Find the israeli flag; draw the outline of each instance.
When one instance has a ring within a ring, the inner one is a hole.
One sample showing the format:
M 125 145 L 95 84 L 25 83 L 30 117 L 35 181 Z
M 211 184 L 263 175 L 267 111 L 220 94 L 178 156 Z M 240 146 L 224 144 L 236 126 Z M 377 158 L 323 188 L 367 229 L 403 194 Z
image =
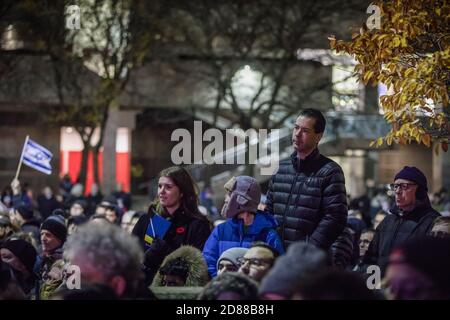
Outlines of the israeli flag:
M 49 175 L 52 173 L 52 168 L 50 162 L 53 156 L 51 152 L 42 146 L 38 144 L 30 139 L 28 139 L 24 147 L 23 152 L 22 159 L 23 163 L 30 167 Z

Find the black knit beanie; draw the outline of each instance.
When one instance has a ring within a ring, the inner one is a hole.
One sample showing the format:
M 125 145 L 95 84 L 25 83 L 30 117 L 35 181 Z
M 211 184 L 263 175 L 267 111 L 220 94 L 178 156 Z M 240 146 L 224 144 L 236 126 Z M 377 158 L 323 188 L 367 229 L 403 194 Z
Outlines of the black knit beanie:
M 33 273 L 33 269 L 36 259 L 37 253 L 33 245 L 22 239 L 17 238 L 13 238 L 7 241 L 0 247 L 7 249 L 13 253 L 24 265 L 30 273 Z
M 403 179 L 411 181 L 417 184 L 418 186 L 416 193 L 416 197 L 419 199 L 425 199 L 427 196 L 427 192 L 428 190 L 427 185 L 427 181 L 426 177 L 418 168 L 414 167 L 405 166 L 402 170 L 397 173 L 394 180 L 401 179 Z
M 52 234 L 63 242 L 65 242 L 67 235 L 67 229 L 64 218 L 61 216 L 57 215 L 53 215 L 51 216 L 50 216 L 43 222 L 41 226 L 41 230 L 46 230 L 52 233 Z

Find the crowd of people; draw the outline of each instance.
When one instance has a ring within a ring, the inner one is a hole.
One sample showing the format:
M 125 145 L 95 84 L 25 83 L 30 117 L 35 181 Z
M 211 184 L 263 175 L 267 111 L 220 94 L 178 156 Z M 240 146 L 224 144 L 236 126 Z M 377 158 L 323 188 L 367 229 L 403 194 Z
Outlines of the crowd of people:
M 162 170 L 158 177 L 158 193 L 146 212 L 132 211 L 131 195 L 120 190 L 104 198 L 95 185 L 88 196 L 84 196 L 83 185 L 72 185 L 70 178 L 64 177 L 60 184 L 61 196 L 55 196 L 47 186 L 35 201 L 29 187 L 15 180 L 2 194 L 0 205 L 0 299 L 64 299 L 158 299 L 154 292 L 161 287 L 200 287 L 199 300 L 297 299 L 303 300 L 350 299 L 380 300 L 385 299 L 450 299 L 450 217 L 435 210 L 430 200 L 427 179 L 418 168 L 406 166 L 396 173 L 388 193 L 380 192 L 371 198 L 367 196 L 349 200 L 346 194 L 344 173 L 339 165 L 319 152 L 318 145 L 325 129 L 326 120 L 316 109 L 305 109 L 298 116 L 292 136 L 294 151 L 291 157 L 281 162 L 278 171 L 271 179 L 267 194 L 263 198 L 259 183 L 253 176 L 233 176 L 223 187 L 224 203 L 221 209 L 209 214 L 199 206 L 200 197 L 196 183 L 183 167 L 177 166 Z M 444 194 L 439 194 L 439 201 L 446 201 Z M 373 277 L 373 270 L 379 270 L 379 277 Z

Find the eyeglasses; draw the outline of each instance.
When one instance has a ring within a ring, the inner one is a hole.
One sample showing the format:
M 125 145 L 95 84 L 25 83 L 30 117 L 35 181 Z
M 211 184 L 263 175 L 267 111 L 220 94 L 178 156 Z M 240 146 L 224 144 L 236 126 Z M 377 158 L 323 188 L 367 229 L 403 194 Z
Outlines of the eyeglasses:
M 396 191 L 400 189 L 400 190 L 405 191 L 409 189 L 409 186 L 418 185 L 414 183 L 400 183 L 398 184 L 389 184 L 390 190 Z
M 242 266 L 248 262 L 250 266 L 258 266 L 256 267 L 262 266 L 266 264 L 270 264 L 274 261 L 271 259 L 261 259 L 253 258 L 249 259 L 245 258 L 241 257 L 243 258 L 238 258 L 237 261 L 240 267 L 241 266 Z

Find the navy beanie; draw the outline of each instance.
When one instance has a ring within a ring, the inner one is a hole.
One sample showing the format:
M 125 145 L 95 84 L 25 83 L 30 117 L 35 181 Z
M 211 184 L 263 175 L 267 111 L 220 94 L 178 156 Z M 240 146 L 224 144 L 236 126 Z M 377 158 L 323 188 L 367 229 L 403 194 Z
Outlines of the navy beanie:
M 411 181 L 416 183 L 418 186 L 416 193 L 416 197 L 419 199 L 423 199 L 427 197 L 427 192 L 428 190 L 427 185 L 427 181 L 426 177 L 418 168 L 414 167 L 405 166 L 403 169 L 396 174 L 394 181 L 398 179 L 403 179 Z
M 52 234 L 63 242 L 65 242 L 67 235 L 67 229 L 65 221 L 63 217 L 59 215 L 51 215 L 43 222 L 41 226 L 41 230 L 46 230 L 52 233 Z
M 33 269 L 36 259 L 37 253 L 33 245 L 22 239 L 17 238 L 13 238 L 6 241 L 1 247 L 9 250 L 20 260 L 30 273 L 33 273 Z

